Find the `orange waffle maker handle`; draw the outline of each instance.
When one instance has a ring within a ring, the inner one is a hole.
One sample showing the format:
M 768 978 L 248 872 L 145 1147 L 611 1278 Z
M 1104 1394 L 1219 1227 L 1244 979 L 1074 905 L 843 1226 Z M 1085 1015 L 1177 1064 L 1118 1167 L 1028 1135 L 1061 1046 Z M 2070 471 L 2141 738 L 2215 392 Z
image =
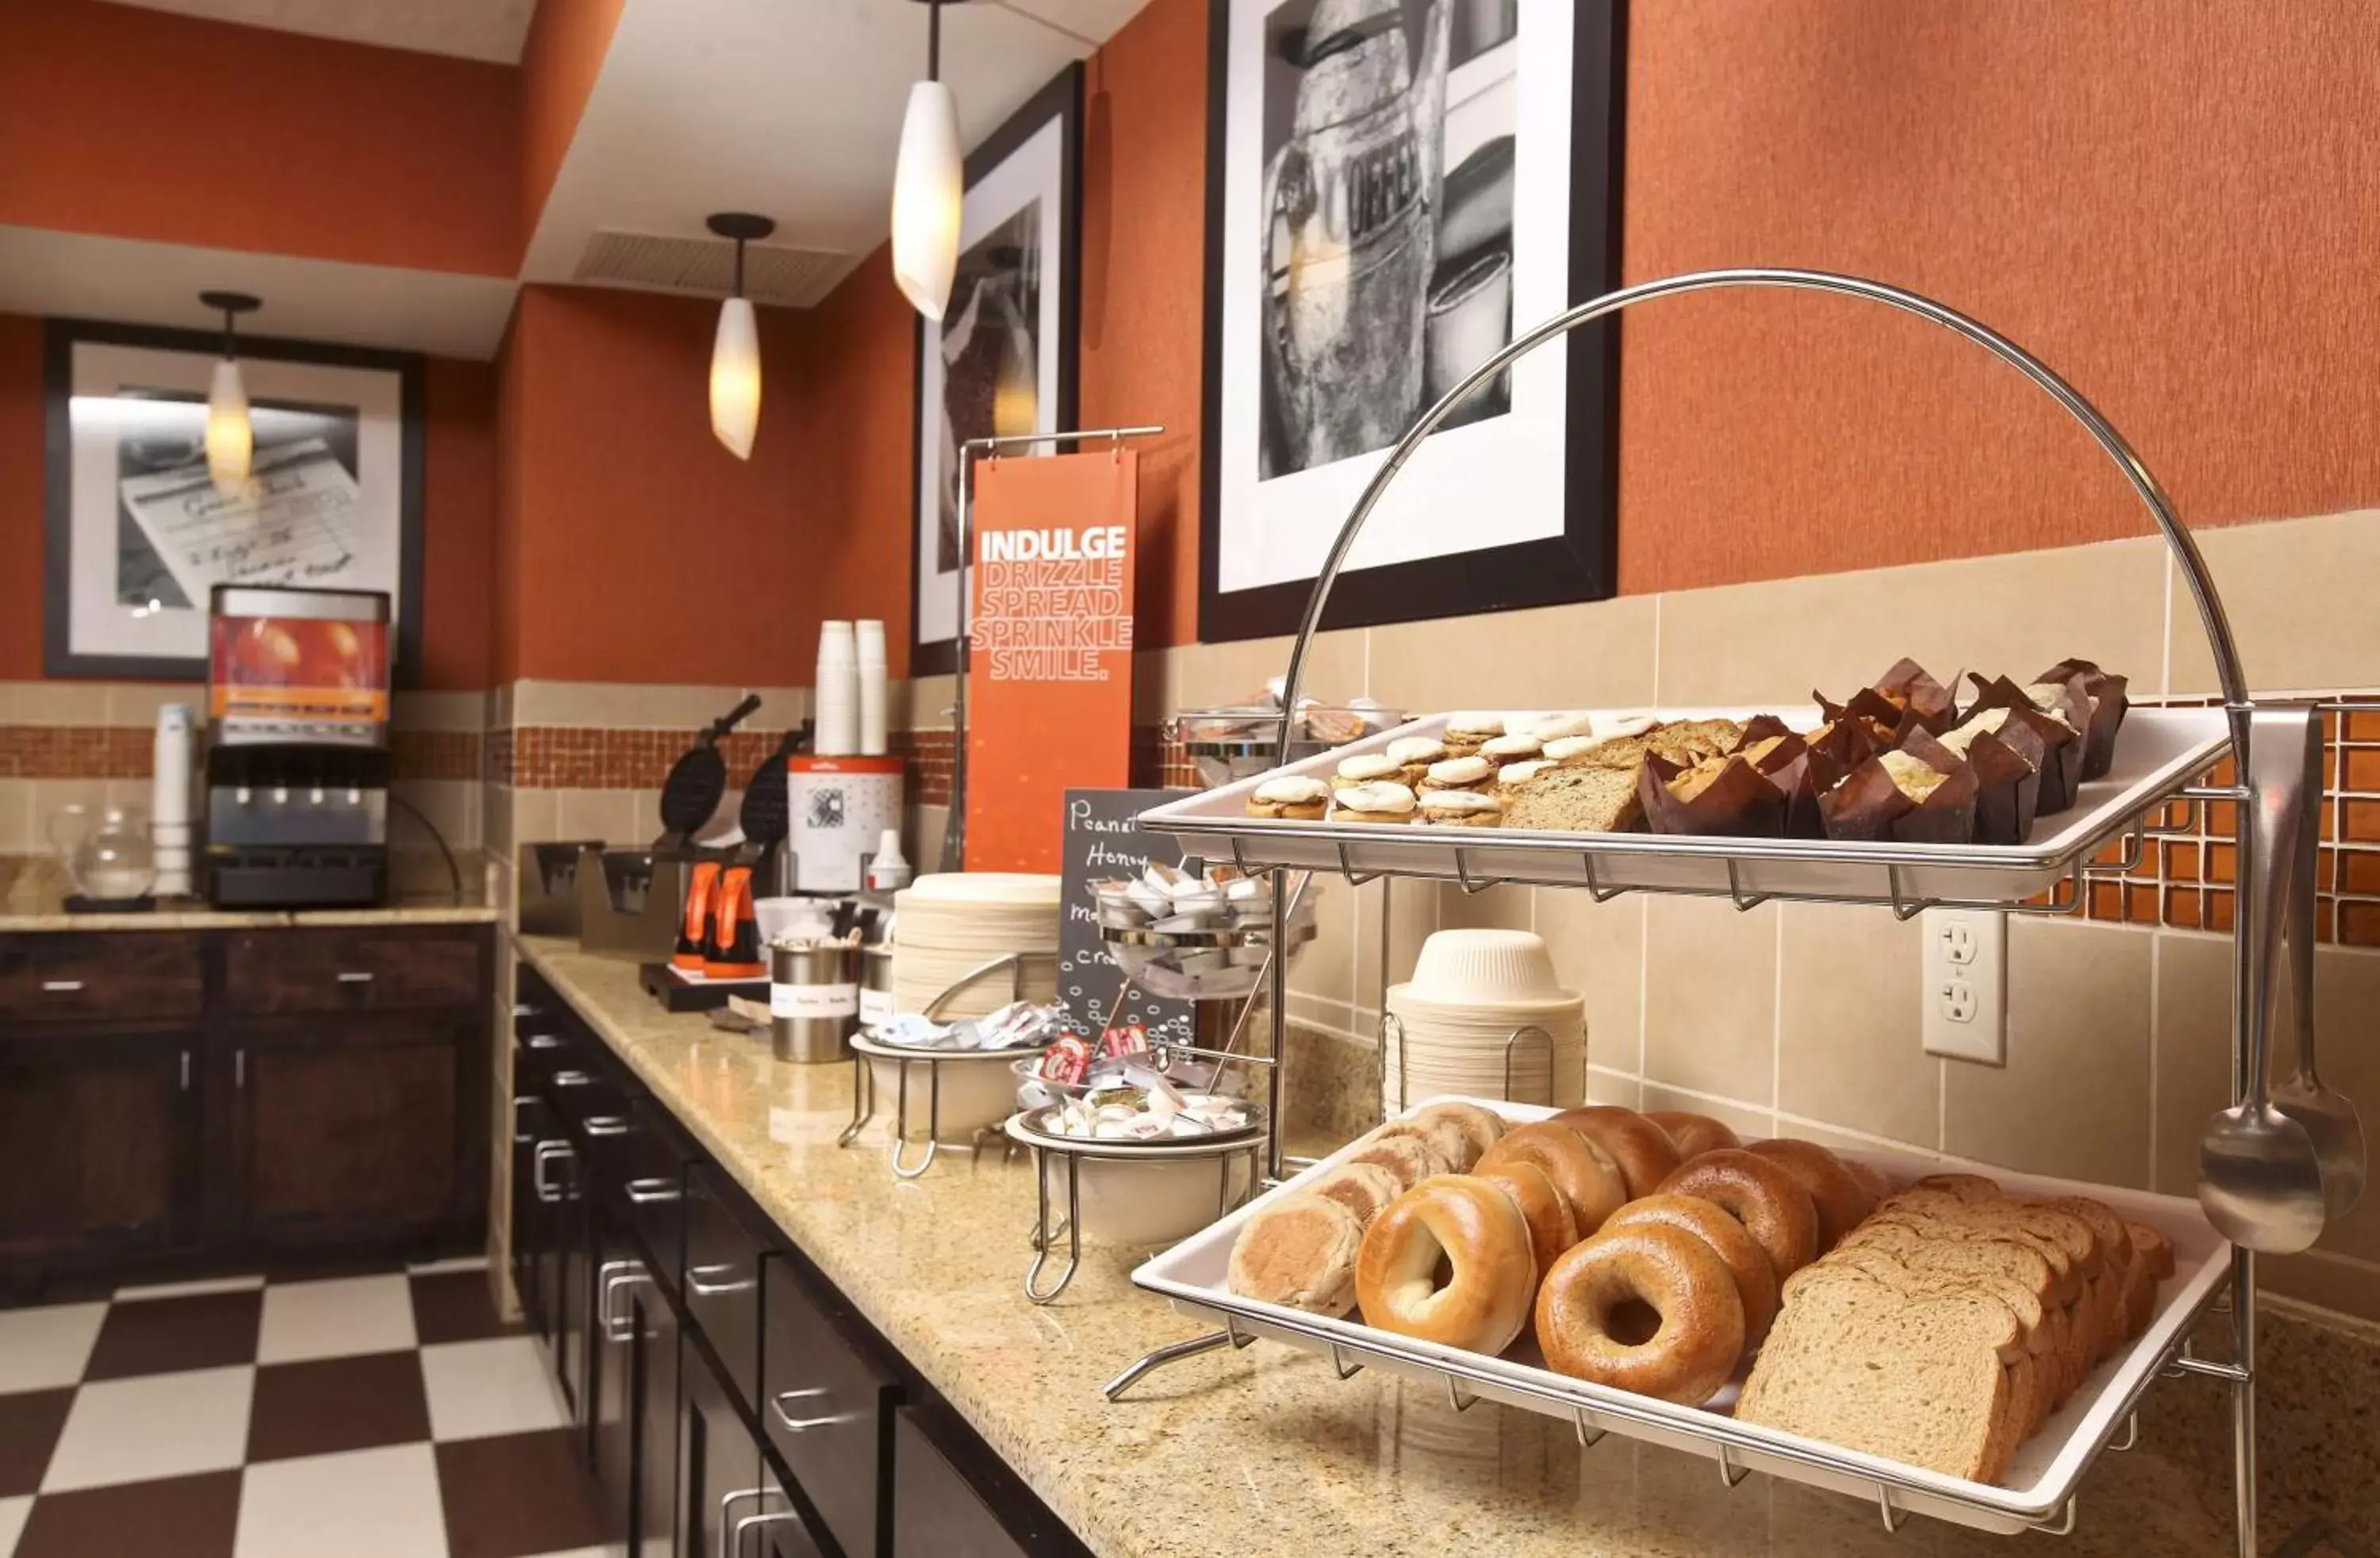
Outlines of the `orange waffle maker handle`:
M 709 936 L 713 904 L 722 870 L 717 861 L 697 862 L 690 872 L 684 920 L 672 959 L 673 967 L 697 973 L 705 967 L 705 945 Z

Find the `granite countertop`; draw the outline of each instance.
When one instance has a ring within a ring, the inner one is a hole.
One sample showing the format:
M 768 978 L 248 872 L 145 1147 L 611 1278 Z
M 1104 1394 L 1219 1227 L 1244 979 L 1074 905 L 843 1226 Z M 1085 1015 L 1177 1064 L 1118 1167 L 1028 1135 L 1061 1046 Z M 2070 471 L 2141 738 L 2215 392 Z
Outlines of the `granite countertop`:
M 727 1036 L 698 1016 L 667 1015 L 638 990 L 631 965 L 582 954 L 568 941 L 522 937 L 520 949 L 852 1301 L 1096 1552 L 1136 1558 L 1492 1552 L 1502 1558 L 1700 1558 L 1704 1555 L 1998 1554 L 2034 1550 L 2071 1554 L 2231 1553 L 2229 1418 L 2223 1386 L 2199 1378 L 2160 1385 L 2144 1403 L 2139 1448 L 2104 1456 L 2082 1486 L 2074 1534 L 2004 1539 L 1921 1518 L 1888 1537 L 1874 1504 L 1754 1475 L 1727 1493 L 1712 1462 L 1611 1437 L 1582 1451 L 1567 1423 L 1484 1403 L 1458 1415 L 1439 1391 L 1366 1371 L 1342 1383 L 1323 1359 L 1266 1342 L 1180 1361 L 1147 1378 L 1120 1404 L 1103 1402 L 1099 1386 L 1150 1349 L 1208 1330 L 1128 1283 L 1143 1250 L 1093 1250 L 1059 1302 L 1036 1308 L 1020 1293 L 1035 1199 L 1028 1165 L 946 1151 L 920 1181 L 896 1182 L 880 1143 L 835 1148 L 851 1111 L 851 1067 L 775 1064 L 764 1043 Z M 2265 1549 L 2321 1521 L 2367 1547 L 2380 1540 L 2380 1331 L 2277 1302 L 2265 1307 L 2262 1430 Z
M 492 907 L 468 900 L 457 905 L 447 893 L 419 895 L 397 895 L 382 906 L 360 908 L 302 910 L 215 910 L 196 900 L 166 900 L 152 912 L 115 914 L 70 914 L 56 907 L 26 913 L 0 912 L 0 934 L 26 932 L 154 931 L 199 931 L 288 927 L 379 926 L 492 922 L 500 917 Z

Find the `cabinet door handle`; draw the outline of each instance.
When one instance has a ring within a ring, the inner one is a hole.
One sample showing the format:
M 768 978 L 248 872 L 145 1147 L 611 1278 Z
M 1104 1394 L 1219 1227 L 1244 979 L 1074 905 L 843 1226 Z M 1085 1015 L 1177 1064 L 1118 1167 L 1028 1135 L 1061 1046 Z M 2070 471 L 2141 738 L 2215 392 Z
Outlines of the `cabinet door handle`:
M 594 1079 L 590 1074 L 581 1070 L 571 1069 L 555 1072 L 549 1080 L 556 1087 L 577 1087 L 590 1085 Z
M 842 1413 L 796 1418 L 788 1412 L 785 1403 L 831 1394 L 827 1387 L 814 1387 L 777 1394 L 771 1401 L 771 1411 L 783 1428 L 790 1431 L 796 1432 L 853 1421 L 853 1414 Z
M 236 1088 L 244 1089 L 246 1084 L 246 1051 L 244 1047 L 235 1051 L 235 1075 Z
M 186 1092 L 190 1089 L 192 1058 L 190 1050 L 184 1049 L 179 1052 L 179 1089 Z
M 74 993 L 81 992 L 85 987 L 84 981 L 80 980 L 46 980 L 42 982 L 41 989 L 46 993 Z
M 736 1504 L 754 1500 L 764 1500 L 780 1496 L 775 1489 L 767 1486 L 729 1491 L 720 1500 L 720 1514 L 718 1552 L 720 1558 L 731 1558 L 731 1540 L 739 1540 L 744 1526 L 734 1526 L 732 1539 L 729 1518 Z
M 744 1558 L 746 1533 L 753 1528 L 795 1521 L 798 1516 L 791 1509 L 746 1516 L 736 1522 L 733 1528 L 727 1544 L 728 1558 Z
M 539 1033 L 526 1036 L 523 1041 L 526 1047 L 534 1051 L 546 1051 L 561 1047 L 564 1041 L 557 1034 Z
M 547 1164 L 555 1158 L 566 1158 L 573 1155 L 567 1141 L 546 1139 L 539 1141 L 533 1150 L 532 1162 L 532 1187 L 539 1200 L 551 1203 L 566 1199 L 565 1190 L 548 1180 L 546 1171 Z
M 757 1285 L 757 1279 L 752 1277 L 731 1277 L 721 1281 L 718 1273 L 734 1273 L 737 1268 L 732 1263 L 715 1263 L 687 1268 L 686 1279 L 688 1290 L 696 1296 L 707 1297 L 722 1296 L 751 1290 Z
M 516 1002 L 511 1008 L 511 1015 L 516 1020 L 542 1016 L 542 1009 L 532 1004 Z
M 683 1192 L 677 1184 L 665 1178 L 647 1177 L 628 1181 L 625 1187 L 625 1195 L 633 1204 L 647 1205 L 680 1200 Z
M 640 1262 L 634 1260 L 606 1261 L 598 1269 L 599 1289 L 597 1321 L 603 1339 L 612 1344 L 624 1345 L 635 1339 L 635 1332 L 627 1319 L 613 1314 L 613 1302 L 614 1293 L 624 1286 L 650 1280 Z
M 626 1134 L 631 1126 L 625 1116 L 604 1115 L 590 1117 L 584 1121 L 582 1128 L 589 1137 L 615 1137 Z
M 343 984 L 358 985 L 371 983 L 376 977 L 372 971 L 340 971 L 335 975 L 336 982 Z

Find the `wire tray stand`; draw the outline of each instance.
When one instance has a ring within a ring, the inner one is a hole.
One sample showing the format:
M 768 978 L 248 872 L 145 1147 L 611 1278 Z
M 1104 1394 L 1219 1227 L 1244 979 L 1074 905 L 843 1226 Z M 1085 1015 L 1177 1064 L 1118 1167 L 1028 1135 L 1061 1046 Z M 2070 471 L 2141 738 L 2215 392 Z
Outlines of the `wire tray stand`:
M 1929 907 L 1952 904 L 2030 913 L 2079 913 L 2091 878 L 2138 861 L 2148 840 L 2182 826 L 2170 803 L 2237 802 L 2240 898 L 2234 936 L 2232 1046 L 2234 1102 L 2250 1094 L 2250 1057 L 2267 1053 L 2283 924 L 2309 922 L 2313 876 L 2282 844 L 2309 834 L 2296 827 L 2320 795 L 2320 774 L 2306 754 L 2316 712 L 2311 705 L 2259 704 L 2250 696 L 2232 632 L 2201 554 L 2160 486 L 2124 438 L 2076 389 L 2023 348 L 1976 321 L 1918 294 L 1853 276 L 1802 270 L 1743 268 L 1688 274 L 1629 286 L 1579 304 L 1520 335 L 1428 409 L 1389 454 L 1339 530 L 1312 589 L 1287 666 L 1276 752 L 1286 761 L 1305 670 L 1330 593 L 1366 518 L 1427 437 L 1474 393 L 1523 357 L 1582 327 L 1641 303 L 1705 291 L 1774 287 L 1871 301 L 1934 323 L 1992 353 L 2061 406 L 2113 462 L 2148 512 L 2188 587 L 2210 645 L 2239 784 L 2180 783 L 2130 821 L 2117 861 L 2094 864 L 2095 848 L 2073 856 L 2058 888 L 2039 903 L 1984 896 L 1970 900 L 1911 890 L 1901 865 L 1878 862 L 1873 891 L 1853 895 L 1766 893 L 1746 885 L 1748 875 L 1784 852 L 1755 839 L 1692 841 L 1726 858 L 1726 896 L 1743 911 L 1771 898 L 1882 904 L 1905 919 Z M 2235 1242 L 2227 1282 L 2233 1361 L 2215 1364 L 2179 1349 L 2160 1371 L 2214 1377 L 2229 1386 L 2233 1412 L 2234 1537 L 2241 1558 L 2257 1553 L 2255 1250 Z M 1255 1337 L 1235 1316 L 1222 1329 L 1150 1353 L 1104 1387 L 1111 1400 L 1153 1369 L 1208 1350 L 1243 1347 Z M 1747 1474 L 1738 1450 L 1755 1439 L 1730 1419 L 1695 1431 L 1731 1488 Z M 1892 1482 L 1809 1451 L 1802 1458 L 1836 1478 L 1875 1486 L 1884 1525 L 1897 1531 L 1909 1513 L 1895 1503 Z M 1374 1362 L 1415 1366 L 1317 1332 L 1342 1379 Z M 1487 1375 L 1458 1365 L 1430 1364 L 1458 1410 L 1476 1399 Z M 1284 864 L 1254 858 L 1234 839 L 1234 861 L 1248 870 L 1273 870 L 1276 938 L 1284 931 Z M 1589 1446 L 1633 1409 L 1623 1405 L 1574 1414 L 1579 1442 Z M 1680 891 L 1673 887 L 1611 883 L 1589 852 L 1583 885 L 1600 902 L 1630 891 Z M 1269 1069 L 1272 1176 L 1280 1178 L 1283 1076 L 1278 1065 Z M 1278 963 L 1271 971 L 1271 1053 L 1281 1055 L 1286 1038 L 1285 982 Z M 2135 1396 L 2092 1454 L 2129 1446 L 2136 1435 Z M 1392 866 L 1360 871 L 1340 844 L 1341 873 L 1352 882 L 1404 874 Z M 1484 873 L 1475 879 L 1460 847 L 1451 875 L 1469 893 L 1497 884 Z M 2043 1526 L 2070 1530 L 2075 1508 L 2070 1496 Z
M 836 1139 L 840 1149 L 853 1145 L 874 1118 L 878 1110 L 873 1063 L 880 1061 L 896 1066 L 895 1108 L 887 1152 L 895 1177 L 913 1181 L 929 1170 L 941 1149 L 941 1070 L 943 1063 L 990 1065 L 993 1057 L 982 1052 L 934 1051 L 898 1052 L 887 1045 L 880 1053 L 856 1050 L 854 1055 L 853 1116 Z M 960 976 L 928 1003 L 922 1015 L 933 1018 L 952 999 L 979 980 L 1004 970 L 1010 975 L 1011 1001 L 1023 1000 L 1026 965 L 1036 960 L 1055 963 L 1055 954 L 1017 952 L 995 957 Z M 910 1110 L 912 1067 L 926 1071 L 927 1142 L 923 1154 L 913 1163 L 905 1161 L 912 1120 Z M 997 1059 L 1010 1063 L 1025 1051 L 997 1052 Z M 993 1127 L 977 1132 L 978 1141 L 997 1132 Z

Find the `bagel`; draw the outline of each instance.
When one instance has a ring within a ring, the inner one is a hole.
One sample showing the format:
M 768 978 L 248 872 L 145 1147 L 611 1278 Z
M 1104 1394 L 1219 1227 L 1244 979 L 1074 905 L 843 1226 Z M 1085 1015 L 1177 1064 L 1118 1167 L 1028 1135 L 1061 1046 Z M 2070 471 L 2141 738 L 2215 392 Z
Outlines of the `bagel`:
M 1356 1264 L 1355 1291 L 1366 1322 L 1380 1329 L 1455 1348 L 1494 1355 L 1510 1345 L 1528 1322 L 1536 1277 L 1529 1224 L 1512 1197 L 1493 1184 L 1475 1177 L 1436 1175 L 1398 1197 L 1364 1234 Z M 1443 1285 L 1438 1281 L 1441 1259 L 1451 1271 Z
M 1700 1406 L 1730 1379 L 1744 1349 L 1744 1317 L 1736 1284 L 1720 1257 L 1699 1237 L 1677 1226 L 1642 1223 L 1609 1228 L 1566 1251 L 1540 1285 L 1535 1313 L 1536 1333 L 1551 1369 L 1572 1377 L 1683 1405 Z M 1612 1335 L 1614 1312 L 1632 1301 L 1644 1304 L 1658 1316 L 1658 1329 L 1647 1339 L 1632 1345 Z
M 1308 1192 L 1332 1199 L 1348 1208 L 1366 1226 L 1406 1187 L 1397 1175 L 1375 1162 L 1350 1161 L 1324 1173 L 1304 1187 Z
M 1476 1175 L 1511 1195 L 1529 1226 L 1536 1272 L 1542 1273 L 1578 1239 L 1574 1216 L 1569 1202 L 1540 1165 L 1518 1160 L 1502 1163 Z
M 1768 1258 L 1779 1284 L 1815 1258 L 1819 1218 L 1809 1195 L 1780 1163 L 1745 1150 L 1722 1150 L 1702 1155 L 1668 1177 L 1658 1188 L 1658 1193 L 1690 1196 L 1712 1202 L 1742 1223 Z
M 1541 1168 L 1570 1204 L 1578 1234 L 1583 1237 L 1599 1228 L 1606 1218 L 1628 1199 L 1622 1173 L 1605 1151 L 1572 1127 L 1550 1120 L 1512 1128 L 1474 1166 L 1474 1174 L 1487 1174 L 1511 1162 L 1528 1162 Z
M 1795 1138 L 1774 1138 L 1753 1143 L 1748 1150 L 1781 1165 L 1800 1183 L 1812 1200 L 1819 1219 L 1818 1253 L 1826 1253 L 1876 1210 L 1876 1200 L 1864 1183 L 1832 1151 L 1815 1142 Z
M 1443 1155 L 1427 1135 L 1415 1131 L 1406 1134 L 1390 1134 L 1385 1127 L 1362 1139 L 1344 1162 L 1373 1163 L 1396 1176 L 1401 1193 L 1433 1175 L 1448 1172 Z
M 1481 1106 L 1457 1102 L 1449 1102 L 1426 1106 L 1409 1116 L 1410 1123 L 1430 1125 L 1442 1121 L 1452 1121 L 1460 1129 L 1468 1145 L 1457 1167 L 1465 1172 L 1503 1135 L 1508 1126 L 1501 1116 Z
M 1716 1118 L 1700 1114 L 1664 1111 L 1645 1113 L 1645 1117 L 1662 1128 L 1674 1143 L 1682 1162 L 1688 1161 L 1706 1151 L 1741 1147 L 1741 1139 L 1733 1129 Z
M 1552 1117 L 1554 1121 L 1570 1126 L 1597 1145 L 1621 1170 L 1629 1199 L 1651 1195 L 1661 1181 L 1679 1167 L 1682 1160 L 1676 1145 L 1662 1128 L 1634 1110 L 1607 1105 L 1567 1110 Z
M 1338 1200 L 1299 1191 L 1282 1197 L 1257 1210 L 1239 1231 L 1229 1260 L 1227 1284 L 1232 1294 L 1334 1318 L 1346 1314 L 1355 1304 L 1357 1262 L 1366 1232 L 1354 1213 Z
M 1765 1339 L 1779 1304 L 1779 1284 L 1767 1254 L 1736 1218 L 1705 1199 L 1677 1195 L 1658 1195 L 1629 1203 L 1605 1223 L 1605 1230 L 1652 1224 L 1677 1227 L 1702 1239 L 1718 1255 L 1735 1282 L 1743 1314 L 1745 1348 L 1755 1348 Z

